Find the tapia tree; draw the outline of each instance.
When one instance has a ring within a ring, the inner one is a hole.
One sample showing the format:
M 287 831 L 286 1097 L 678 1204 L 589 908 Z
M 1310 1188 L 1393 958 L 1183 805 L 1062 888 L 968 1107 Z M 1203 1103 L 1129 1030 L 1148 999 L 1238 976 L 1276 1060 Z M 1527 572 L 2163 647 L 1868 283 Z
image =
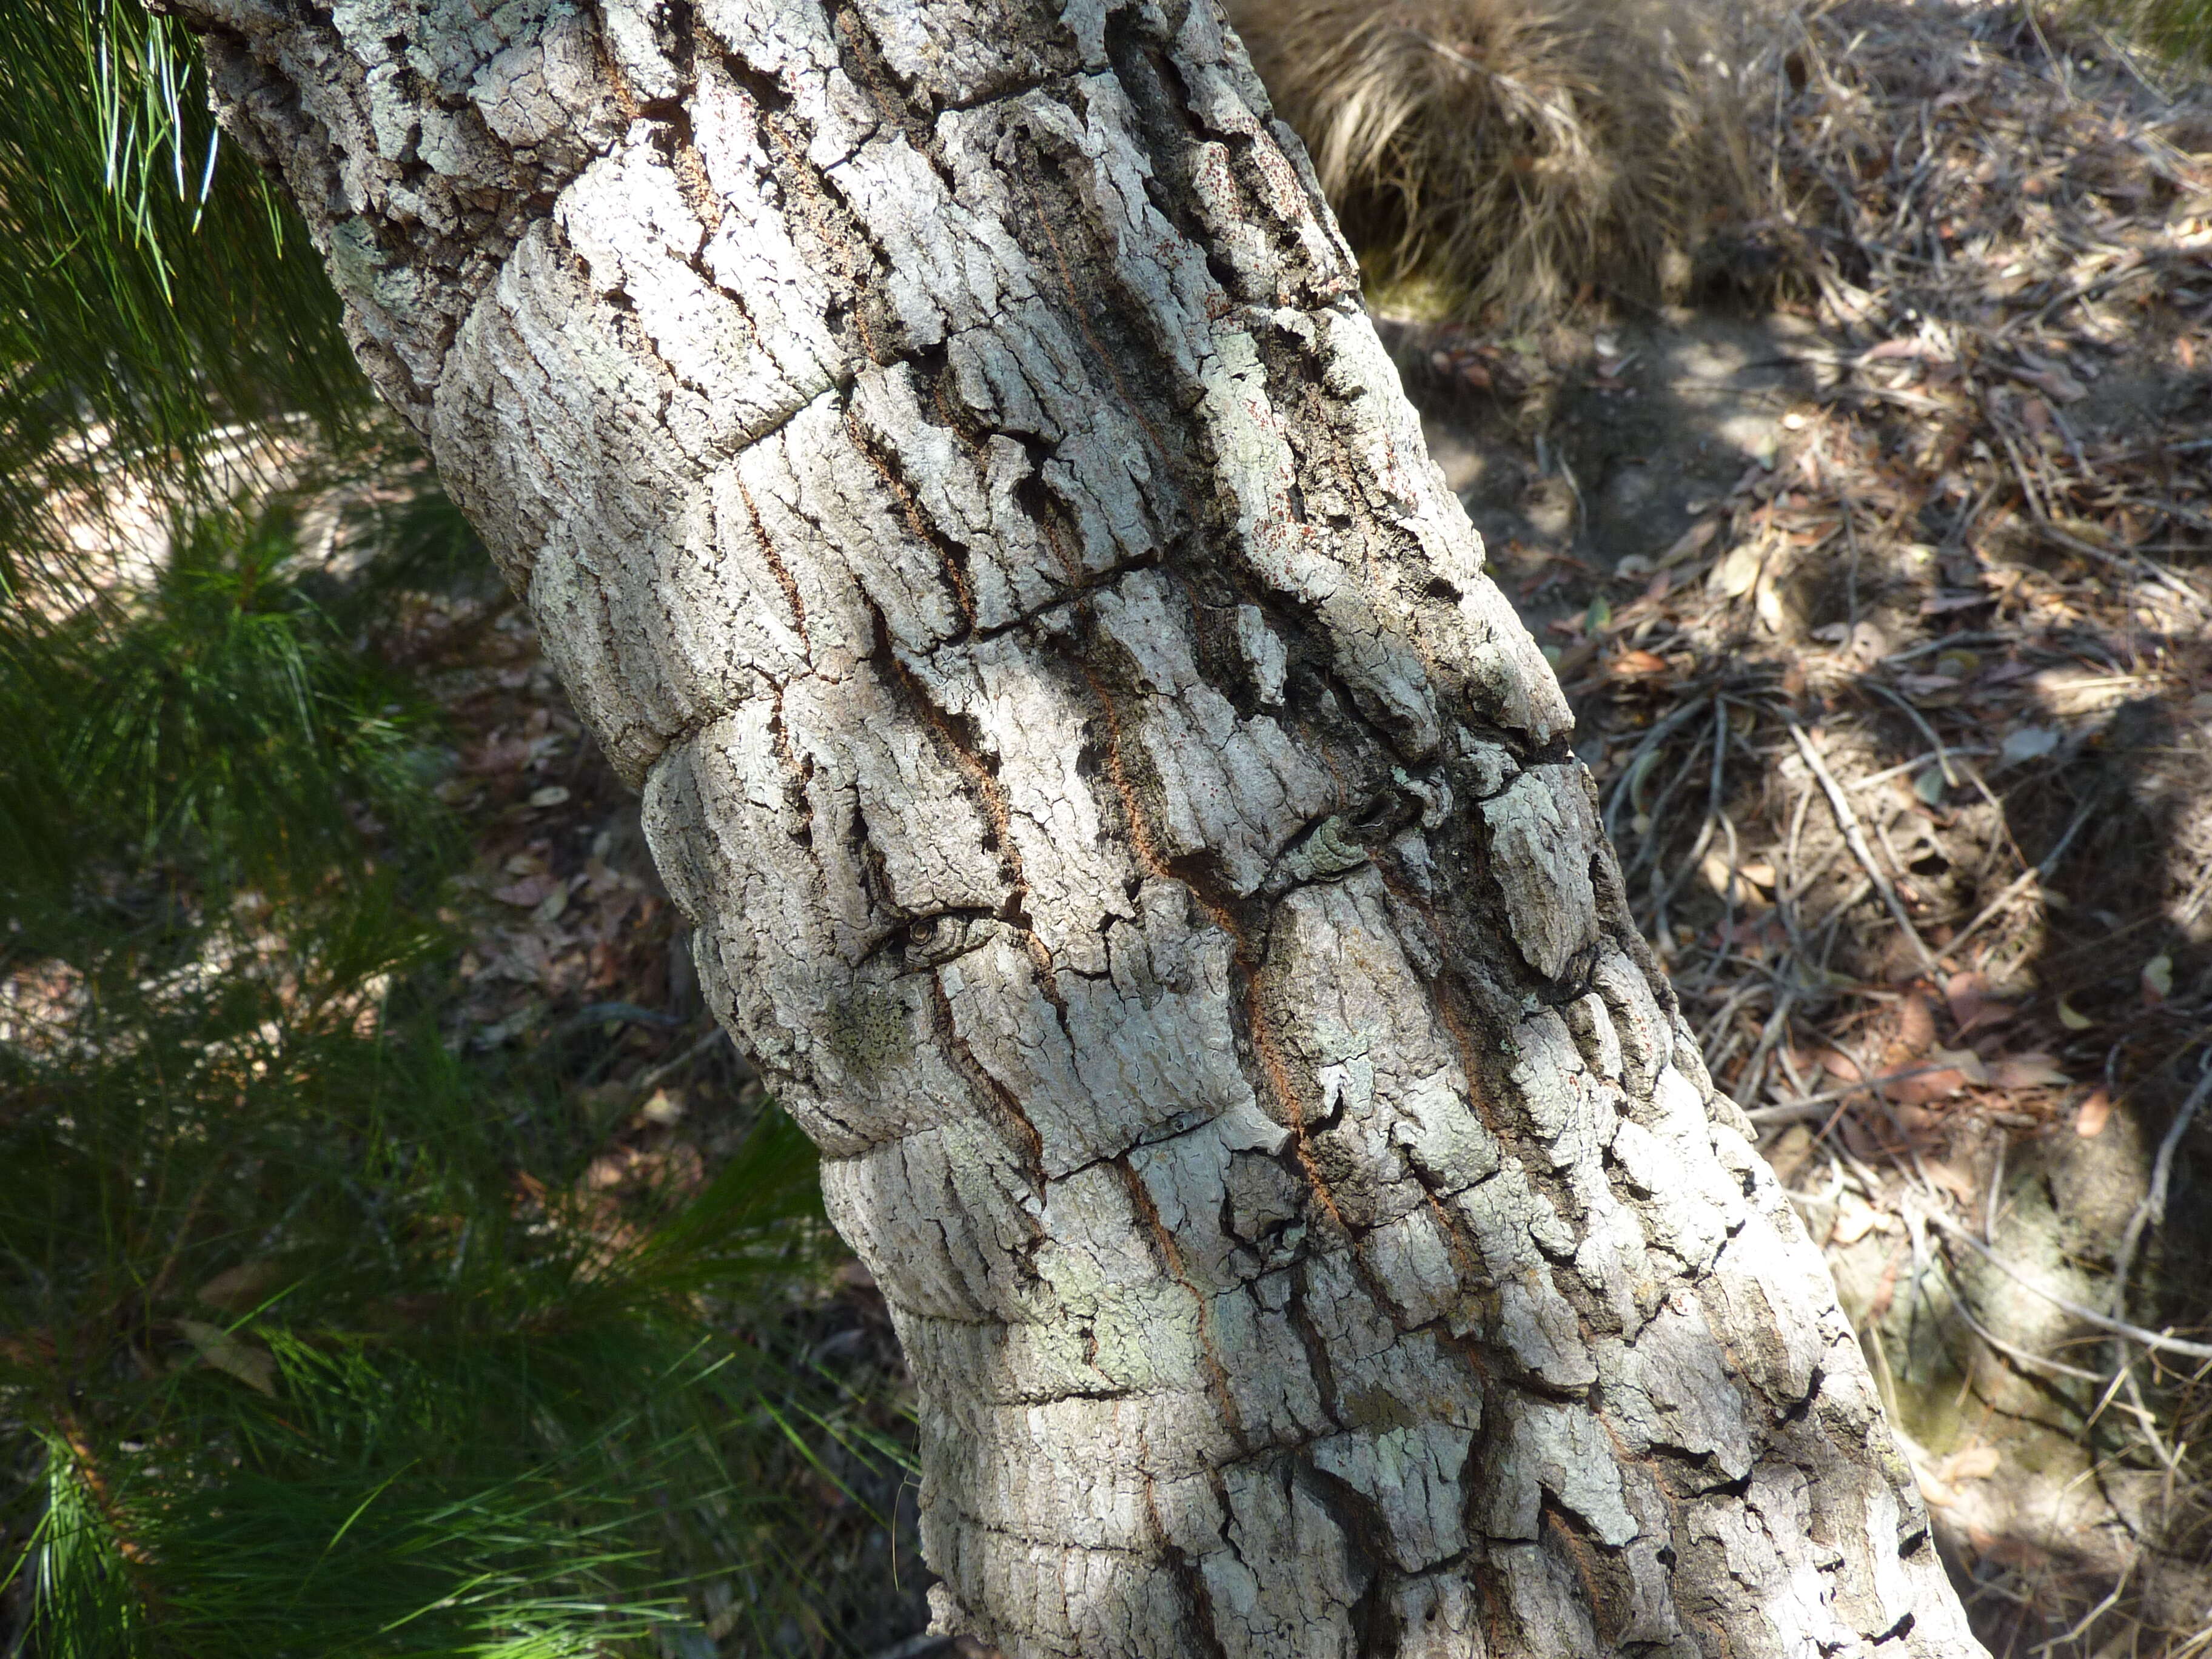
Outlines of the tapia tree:
M 532 613 L 582 714 L 632 781 L 715 1008 L 820 1148 L 830 1212 L 887 1293 L 922 1398 L 923 1523 L 939 1626 L 1030 1656 L 1975 1653 L 1832 1286 L 1632 927 L 1553 677 L 1483 569 L 1481 545 L 1427 457 L 1313 174 L 1210 0 L 718 0 L 464 6 L 449 0 L 185 0 L 228 131 L 284 183 L 328 262 L 361 362 L 417 431 Z

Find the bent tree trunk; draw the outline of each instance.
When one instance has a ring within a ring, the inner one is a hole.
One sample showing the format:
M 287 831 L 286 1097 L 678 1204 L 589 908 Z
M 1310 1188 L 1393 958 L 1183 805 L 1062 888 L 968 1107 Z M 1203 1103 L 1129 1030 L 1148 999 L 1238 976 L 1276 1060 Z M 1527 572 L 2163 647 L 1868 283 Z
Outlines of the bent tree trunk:
M 327 257 L 363 359 L 492 546 L 604 747 L 645 793 L 647 826 L 716 1009 L 821 1148 L 830 1212 L 887 1293 L 922 1400 L 923 1527 L 939 1621 L 1018 1657 L 1974 1653 L 1831 1285 L 1634 933 L 1554 679 L 1496 590 L 1358 304 L 1355 273 L 1305 162 L 1208 0 L 613 0 L 594 13 L 559 0 L 192 0 L 230 131 L 289 185 Z

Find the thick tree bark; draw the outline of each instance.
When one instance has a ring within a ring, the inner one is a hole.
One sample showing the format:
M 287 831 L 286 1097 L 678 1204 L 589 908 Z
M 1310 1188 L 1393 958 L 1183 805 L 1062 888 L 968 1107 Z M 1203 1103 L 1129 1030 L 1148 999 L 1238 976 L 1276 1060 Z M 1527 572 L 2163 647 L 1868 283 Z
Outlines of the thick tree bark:
M 365 359 L 527 599 L 579 707 L 632 780 L 716 1008 L 821 1147 L 830 1210 L 889 1296 L 923 1401 L 923 1523 L 940 1623 L 1026 1657 L 1973 1653 L 1829 1281 L 1634 933 L 1554 680 L 1497 591 L 1358 302 L 1355 273 L 1304 162 L 1208 0 L 708 0 L 583 12 L 560 0 L 194 0 L 230 129 L 289 183 L 326 253 Z

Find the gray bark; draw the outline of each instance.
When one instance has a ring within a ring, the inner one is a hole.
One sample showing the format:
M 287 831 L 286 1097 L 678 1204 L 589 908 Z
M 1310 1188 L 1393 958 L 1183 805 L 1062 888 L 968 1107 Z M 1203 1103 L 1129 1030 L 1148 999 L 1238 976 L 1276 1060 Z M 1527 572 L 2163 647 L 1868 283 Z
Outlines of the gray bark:
M 289 185 L 327 257 L 364 360 L 491 544 L 605 750 L 644 793 L 649 831 L 716 1009 L 821 1148 L 830 1212 L 889 1296 L 922 1399 L 923 1525 L 939 1621 L 1018 1657 L 1974 1653 L 1826 1276 L 1634 933 L 1554 679 L 1496 589 L 1358 303 L 1355 271 L 1309 171 L 1210 0 L 705 0 L 588 12 L 545 0 L 193 0 L 229 128 Z

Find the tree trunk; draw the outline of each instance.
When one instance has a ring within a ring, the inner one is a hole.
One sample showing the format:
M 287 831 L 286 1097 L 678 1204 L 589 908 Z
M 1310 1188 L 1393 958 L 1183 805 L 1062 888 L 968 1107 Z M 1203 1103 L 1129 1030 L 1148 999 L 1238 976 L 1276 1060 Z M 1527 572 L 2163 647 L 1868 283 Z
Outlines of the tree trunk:
M 192 0 L 229 127 L 295 193 L 329 260 L 363 358 L 495 550 L 605 749 L 645 793 L 647 824 L 715 1008 L 820 1147 L 830 1212 L 888 1295 L 922 1401 L 923 1527 L 939 1623 L 1017 1656 L 1226 1656 L 1974 1653 L 1829 1280 L 1634 932 L 1554 678 L 1496 589 L 1368 322 L 1334 222 L 1212 0 L 714 0 L 471 7 L 444 0 Z

